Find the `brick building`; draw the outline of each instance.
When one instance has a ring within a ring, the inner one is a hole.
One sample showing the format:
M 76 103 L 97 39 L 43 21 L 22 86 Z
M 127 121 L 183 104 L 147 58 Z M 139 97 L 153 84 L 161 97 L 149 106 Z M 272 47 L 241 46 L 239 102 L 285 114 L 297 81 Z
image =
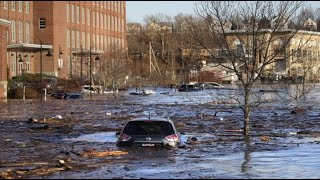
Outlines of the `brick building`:
M 89 55 L 94 58 L 99 55 L 106 54 L 113 48 L 118 48 L 126 49 L 126 5 L 125 1 L 0 1 L 0 18 L 7 20 L 11 22 L 7 32 L 7 65 L 9 72 L 9 78 L 24 73 L 38 73 L 42 71 L 42 73 L 64 78 L 68 78 L 82 75 L 79 70 L 83 71 L 82 66 L 88 67 L 88 60 Z M 45 56 L 50 50 L 52 57 Z
M 6 20 L 2 19 L 0 19 L 0 59 L 0 102 L 6 102 L 7 98 L 7 72 L 6 63 L 7 65 L 6 58 L 7 60 L 6 53 L 6 46 L 7 42 L 6 39 L 8 27 L 10 24 L 10 22 Z

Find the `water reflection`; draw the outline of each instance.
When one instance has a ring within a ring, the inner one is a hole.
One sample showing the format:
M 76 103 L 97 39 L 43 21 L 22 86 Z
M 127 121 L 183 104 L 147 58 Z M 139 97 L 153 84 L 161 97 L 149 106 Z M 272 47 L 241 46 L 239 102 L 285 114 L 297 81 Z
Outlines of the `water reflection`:
M 244 152 L 245 150 L 244 155 L 244 161 L 241 166 L 241 172 L 244 173 L 248 173 L 248 172 L 250 169 L 249 162 L 250 164 L 251 157 L 250 153 L 252 152 L 250 142 L 250 137 L 248 136 L 244 136 L 244 141 L 245 147 Z

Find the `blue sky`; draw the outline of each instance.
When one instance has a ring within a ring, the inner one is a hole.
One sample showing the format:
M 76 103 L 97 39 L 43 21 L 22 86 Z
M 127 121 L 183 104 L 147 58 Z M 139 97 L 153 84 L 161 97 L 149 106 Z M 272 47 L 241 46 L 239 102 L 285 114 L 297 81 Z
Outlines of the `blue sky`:
M 168 15 L 172 17 L 180 13 L 187 14 L 192 14 L 194 13 L 193 9 L 195 1 L 126 1 L 127 7 L 126 5 L 127 11 L 127 22 L 136 22 L 144 24 L 143 18 L 147 15 L 155 15 L 159 13 L 162 13 Z M 309 4 L 310 2 L 312 8 L 320 8 L 320 1 L 309 1 Z
M 144 23 L 143 18 L 147 15 L 155 15 L 159 13 L 162 13 L 173 17 L 178 14 L 180 13 L 189 14 L 193 14 L 193 10 L 194 2 L 196 1 L 126 1 L 127 15 L 127 22 L 133 22 Z

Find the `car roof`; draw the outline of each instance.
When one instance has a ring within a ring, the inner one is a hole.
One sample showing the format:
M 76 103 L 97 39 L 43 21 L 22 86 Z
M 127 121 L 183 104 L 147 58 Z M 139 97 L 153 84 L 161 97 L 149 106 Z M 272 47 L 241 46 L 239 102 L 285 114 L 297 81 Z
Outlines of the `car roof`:
M 152 118 L 146 117 L 139 117 L 141 118 L 136 118 L 129 120 L 129 122 L 134 121 L 160 121 L 169 122 L 173 122 L 169 119 L 168 119 L 160 117 L 150 117 Z

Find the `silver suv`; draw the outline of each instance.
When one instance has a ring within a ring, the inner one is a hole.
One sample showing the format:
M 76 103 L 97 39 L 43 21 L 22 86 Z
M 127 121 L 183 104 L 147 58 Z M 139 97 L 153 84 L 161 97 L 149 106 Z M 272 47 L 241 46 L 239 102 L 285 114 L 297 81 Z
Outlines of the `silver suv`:
M 166 146 L 175 147 L 181 144 L 181 138 L 177 132 L 173 122 L 169 119 L 157 117 L 158 118 L 136 118 L 131 120 L 127 122 L 125 126 L 121 132 L 116 133 L 117 139 L 118 137 L 117 144 L 119 146 L 131 146 L 135 145 L 142 146 Z

